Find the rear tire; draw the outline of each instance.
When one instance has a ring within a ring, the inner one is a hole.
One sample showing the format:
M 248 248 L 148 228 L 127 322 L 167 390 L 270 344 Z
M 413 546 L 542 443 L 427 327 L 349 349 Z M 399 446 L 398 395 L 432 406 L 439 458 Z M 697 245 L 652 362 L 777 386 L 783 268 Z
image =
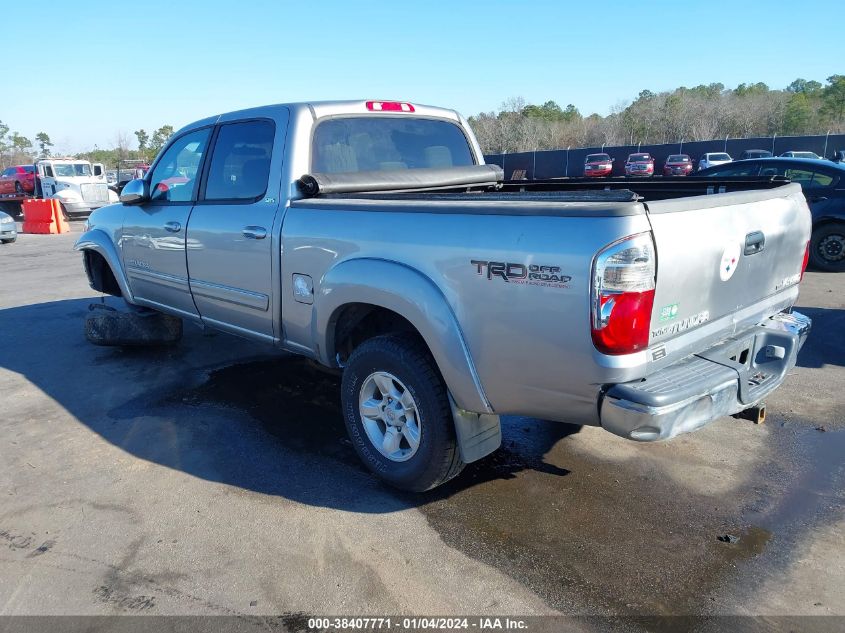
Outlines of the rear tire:
M 826 272 L 845 272 L 845 223 L 837 222 L 823 225 L 813 231 L 810 243 L 810 263 L 813 267 Z
M 384 335 L 367 340 L 354 350 L 344 371 L 341 396 L 346 427 L 354 448 L 365 465 L 383 481 L 399 489 L 420 492 L 434 488 L 455 477 L 463 468 L 446 388 L 434 361 L 425 345 L 415 336 Z M 400 438 L 394 443 L 376 441 L 388 435 Z

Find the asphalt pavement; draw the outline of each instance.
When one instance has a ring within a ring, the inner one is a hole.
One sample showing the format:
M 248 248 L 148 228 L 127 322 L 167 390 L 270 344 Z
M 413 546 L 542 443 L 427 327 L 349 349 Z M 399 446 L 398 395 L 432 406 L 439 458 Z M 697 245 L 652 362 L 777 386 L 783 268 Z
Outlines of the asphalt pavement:
M 597 429 L 522 418 L 505 418 L 502 450 L 471 466 L 446 486 L 425 495 L 400 494 L 376 482 L 360 464 L 345 436 L 338 400 L 338 377 L 309 363 L 230 336 L 186 326 L 183 342 L 171 348 L 120 349 L 91 346 L 84 338 L 82 322 L 90 304 L 104 300 L 88 287 L 72 235 L 24 235 L 0 251 L 0 614 L 200 614 L 204 615 L 455 614 L 642 616 L 667 615 L 845 615 L 845 275 L 807 273 L 797 308 L 815 320 L 811 337 L 784 385 L 767 399 L 768 419 L 762 426 L 729 417 L 665 443 L 633 443 Z

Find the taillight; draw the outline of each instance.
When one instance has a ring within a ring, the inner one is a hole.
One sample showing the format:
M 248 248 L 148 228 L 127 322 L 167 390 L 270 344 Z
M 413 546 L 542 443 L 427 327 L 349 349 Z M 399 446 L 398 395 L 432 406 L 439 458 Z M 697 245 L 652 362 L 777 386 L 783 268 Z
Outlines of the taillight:
M 810 241 L 808 241 L 805 249 L 805 253 L 803 259 L 800 277 L 800 281 L 802 281 L 806 270 L 808 265 L 810 253 Z
M 366 104 L 367 109 L 371 111 L 382 111 L 415 112 L 415 108 L 412 104 L 404 102 L 397 102 L 367 101 Z
M 648 346 L 650 324 L 654 298 L 656 264 L 653 241 L 649 232 L 624 239 L 607 247 L 596 256 L 593 269 L 591 301 L 592 305 L 592 339 L 597 350 L 605 354 L 615 355 L 628 354 L 644 349 Z

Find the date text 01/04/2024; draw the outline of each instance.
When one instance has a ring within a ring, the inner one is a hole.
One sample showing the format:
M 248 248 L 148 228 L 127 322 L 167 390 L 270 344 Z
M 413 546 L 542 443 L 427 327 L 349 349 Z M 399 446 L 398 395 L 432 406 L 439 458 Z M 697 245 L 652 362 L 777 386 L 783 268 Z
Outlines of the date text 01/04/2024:
M 368 630 L 399 631 L 407 632 L 420 631 L 472 630 L 476 631 L 523 630 L 528 628 L 527 622 L 523 619 L 504 617 L 355 617 L 348 618 L 327 617 L 315 617 L 307 619 L 308 629 L 314 631 L 364 631 Z

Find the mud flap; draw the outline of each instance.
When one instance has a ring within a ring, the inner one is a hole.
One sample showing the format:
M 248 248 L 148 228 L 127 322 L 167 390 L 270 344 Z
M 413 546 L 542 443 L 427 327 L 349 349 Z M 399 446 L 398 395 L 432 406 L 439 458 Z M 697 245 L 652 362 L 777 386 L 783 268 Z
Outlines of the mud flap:
M 142 313 L 118 311 L 102 304 L 91 304 L 89 313 L 85 319 L 85 336 L 89 342 L 102 346 L 149 346 L 174 344 L 181 339 L 183 330 L 182 319 L 157 312 Z
M 479 414 L 466 411 L 458 407 L 449 393 L 449 401 L 455 425 L 456 434 L 463 463 L 470 463 L 485 457 L 499 448 L 501 444 L 501 427 L 499 415 L 490 414 Z

